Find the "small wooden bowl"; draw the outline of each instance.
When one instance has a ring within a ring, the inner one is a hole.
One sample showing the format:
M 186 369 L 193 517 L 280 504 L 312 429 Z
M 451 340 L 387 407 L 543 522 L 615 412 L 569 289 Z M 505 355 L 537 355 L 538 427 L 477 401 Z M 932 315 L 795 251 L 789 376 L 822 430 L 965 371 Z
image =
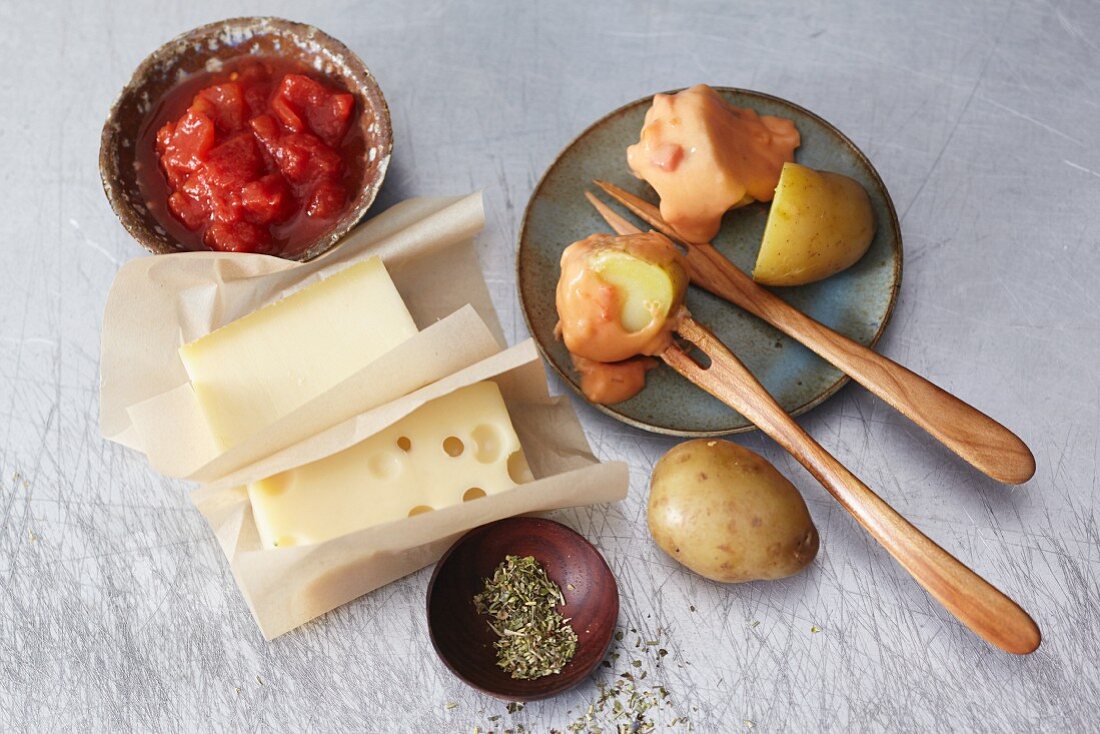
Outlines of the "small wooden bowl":
M 555 521 L 530 517 L 518 517 L 501 520 L 472 530 L 457 541 L 437 563 L 427 591 L 427 613 L 430 636 L 436 652 L 451 671 L 469 685 L 489 695 L 508 701 L 528 701 L 550 697 L 574 687 L 593 672 L 607 653 L 617 621 L 619 605 L 617 585 L 611 570 L 595 547 L 575 531 Z M 558 611 L 570 621 L 578 637 L 576 654 L 559 674 L 532 680 L 515 680 L 496 665 L 495 634 L 475 608 L 472 599 L 484 589 L 484 582 L 507 555 L 532 556 L 544 567 L 550 579 L 561 588 L 566 602 Z
M 287 256 L 304 262 L 330 250 L 365 215 L 381 187 L 392 153 L 392 133 L 389 109 L 378 84 L 363 62 L 345 45 L 312 26 L 271 17 L 246 17 L 224 20 L 188 31 L 158 48 L 139 65 L 113 105 L 102 131 L 99 162 L 103 187 L 110 204 L 126 230 L 144 247 L 155 254 L 178 252 L 187 249 L 173 239 L 146 201 L 139 184 L 139 165 L 136 160 L 137 144 L 146 123 L 162 98 L 184 78 L 196 72 L 215 71 L 222 62 L 248 55 L 278 56 L 307 63 L 354 94 L 361 112 L 359 122 L 365 140 L 363 172 L 347 211 L 331 229 Z

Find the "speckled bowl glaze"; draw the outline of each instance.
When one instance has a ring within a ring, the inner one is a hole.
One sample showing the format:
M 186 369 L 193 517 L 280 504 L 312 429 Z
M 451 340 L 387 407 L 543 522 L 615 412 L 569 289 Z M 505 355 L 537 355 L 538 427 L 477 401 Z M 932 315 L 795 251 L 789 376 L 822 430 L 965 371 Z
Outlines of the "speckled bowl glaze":
M 378 84 L 363 62 L 342 43 L 309 25 L 268 17 L 243 17 L 216 22 L 188 31 L 158 48 L 139 65 L 113 105 L 102 131 L 99 162 L 103 187 L 110 204 L 126 230 L 145 248 L 156 254 L 178 252 L 186 249 L 170 236 L 146 202 L 139 186 L 139 165 L 135 160 L 136 145 L 146 121 L 160 99 L 183 79 L 196 72 L 217 71 L 221 62 L 247 55 L 273 55 L 304 62 L 334 80 L 356 96 L 360 123 L 365 140 L 363 173 L 346 213 L 324 234 L 299 249 L 292 259 L 309 260 L 329 250 L 365 215 L 381 187 L 392 153 L 392 131 L 388 107 Z
M 566 349 L 553 335 L 557 318 L 555 297 L 561 251 L 571 243 L 593 233 L 611 231 L 582 195 L 587 188 L 603 196 L 590 182 L 602 178 L 651 201 L 658 201 L 653 189 L 632 175 L 626 165 L 626 146 L 636 142 L 652 97 L 643 98 L 615 110 L 588 128 L 559 154 L 537 185 L 528 204 L 520 230 L 516 261 L 519 295 L 526 322 L 544 357 L 567 385 L 584 397 Z M 731 104 L 793 120 L 803 140 L 795 161 L 814 168 L 842 173 L 860 182 L 869 192 L 878 229 L 866 255 L 855 266 L 823 281 L 804 286 L 774 289 L 780 296 L 811 317 L 867 346 L 876 344 L 892 313 L 902 273 L 902 243 L 897 215 L 886 188 L 866 156 L 838 130 L 812 112 L 782 99 L 749 90 L 715 87 Z M 750 314 L 698 288 L 690 288 L 686 304 L 697 321 L 708 326 L 741 359 L 788 412 L 797 416 L 824 402 L 845 384 L 849 378 L 806 348 Z M 624 423 L 657 433 L 681 436 L 718 436 L 756 429 L 742 416 L 663 365 L 649 374 L 646 389 L 626 402 L 594 406 Z M 728 213 L 713 245 L 746 272 L 752 272 L 770 205 L 757 203 Z
M 619 606 L 618 587 L 612 572 L 596 548 L 582 536 L 559 522 L 533 517 L 513 517 L 482 526 L 462 536 L 438 562 L 429 583 L 426 603 L 429 632 L 434 648 L 447 667 L 468 685 L 495 697 L 511 701 L 526 701 L 546 698 L 566 691 L 591 675 L 607 653 L 617 621 Z M 558 611 L 569 620 L 578 637 L 576 653 L 560 673 L 531 680 L 516 680 L 496 665 L 495 634 L 473 605 L 473 597 L 484 589 L 484 581 L 508 555 L 532 556 L 542 565 L 550 579 L 560 587 L 566 602 Z

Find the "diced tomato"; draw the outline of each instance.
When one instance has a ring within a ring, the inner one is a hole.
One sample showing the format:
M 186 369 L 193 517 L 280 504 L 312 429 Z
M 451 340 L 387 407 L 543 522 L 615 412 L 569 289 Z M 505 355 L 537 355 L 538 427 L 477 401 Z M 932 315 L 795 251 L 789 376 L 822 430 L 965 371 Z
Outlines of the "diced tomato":
M 292 132 L 310 131 L 330 146 L 338 145 L 346 134 L 350 126 L 350 120 L 354 105 L 354 98 L 350 94 L 335 92 L 306 76 L 297 74 L 287 74 L 279 86 L 271 105 L 281 122 Z
M 267 253 L 271 246 L 271 240 L 270 233 L 264 228 L 244 220 L 239 220 L 231 222 L 215 222 L 208 228 L 204 237 L 204 243 L 212 249 L 221 251 L 234 252 Z
M 156 148 L 158 155 L 164 154 L 170 142 L 175 129 L 175 123 L 169 121 L 160 128 L 156 134 L 155 140 Z
M 189 229 L 193 231 L 197 229 L 206 221 L 208 214 L 206 208 L 202 205 L 201 200 L 197 200 L 180 191 L 176 191 L 168 197 L 168 210 Z
M 339 177 L 343 170 L 343 162 L 338 152 L 324 144 L 320 139 L 309 133 L 292 133 L 283 136 L 272 142 L 262 139 L 268 151 L 274 159 L 279 169 L 288 181 L 297 184 L 309 183 L 320 180 Z
M 176 124 L 170 134 L 165 135 L 165 144 L 162 156 L 162 163 L 169 174 L 191 173 L 199 168 L 214 144 L 215 138 L 215 127 L 211 119 L 204 114 L 188 111 Z
M 174 189 L 179 187 L 187 175 L 187 171 L 171 165 L 167 162 L 165 154 L 172 141 L 176 126 L 173 122 L 168 122 L 158 130 L 155 140 L 157 153 L 161 162 L 161 166 L 170 185 Z
M 310 196 L 306 210 L 308 216 L 318 219 L 332 218 L 338 215 L 343 209 L 346 197 L 345 189 L 341 184 L 330 181 L 324 181 L 317 186 Z
M 310 128 L 323 140 L 331 146 L 337 146 L 346 135 L 350 126 L 351 115 L 354 108 L 354 97 L 349 94 L 330 94 L 327 102 L 311 109 L 309 115 Z
M 240 131 L 244 126 L 249 116 L 249 110 L 242 86 L 235 82 L 226 82 L 206 87 L 197 94 L 190 109 L 205 114 L 212 119 L 219 130 L 232 133 Z
M 268 101 L 271 95 L 273 82 L 268 68 L 261 62 L 257 60 L 246 60 L 240 67 L 236 73 L 235 79 L 244 89 L 244 95 L 248 110 L 247 118 L 251 118 L 264 113 L 268 106 Z
M 213 192 L 209 200 L 211 214 L 210 218 L 214 222 L 228 223 L 232 224 L 245 218 L 245 212 L 241 192 L 237 190 L 219 190 Z
M 250 133 L 241 133 L 230 138 L 211 150 L 206 160 L 205 173 L 211 187 L 220 190 L 230 190 L 239 189 L 247 183 L 259 177 L 263 172 L 263 160 L 254 138 Z
M 278 140 L 281 134 L 281 130 L 278 123 L 271 115 L 263 114 L 254 117 L 248 122 L 258 142 L 265 161 L 265 170 L 279 170 L 275 155 L 278 145 Z
M 273 173 L 245 185 L 241 192 L 242 205 L 247 218 L 254 223 L 262 225 L 281 222 L 288 218 L 293 210 L 293 200 L 289 187 L 281 175 Z
M 269 107 L 268 100 L 271 98 L 272 86 L 268 81 L 247 86 L 245 93 L 245 99 L 249 110 L 248 117 L 251 118 L 264 113 Z
M 200 170 L 189 176 L 182 182 L 178 188 L 189 197 L 196 200 L 201 201 L 209 199 L 211 192 L 209 182 L 205 173 L 205 168 L 200 168 Z
M 277 94 L 271 101 L 270 107 L 284 127 L 293 132 L 303 132 L 305 129 L 305 124 L 295 108 L 282 94 Z
M 253 117 L 249 122 L 249 125 L 258 139 L 265 147 L 269 147 L 273 145 L 277 142 L 280 135 L 280 130 L 278 122 L 270 115 L 264 114 Z

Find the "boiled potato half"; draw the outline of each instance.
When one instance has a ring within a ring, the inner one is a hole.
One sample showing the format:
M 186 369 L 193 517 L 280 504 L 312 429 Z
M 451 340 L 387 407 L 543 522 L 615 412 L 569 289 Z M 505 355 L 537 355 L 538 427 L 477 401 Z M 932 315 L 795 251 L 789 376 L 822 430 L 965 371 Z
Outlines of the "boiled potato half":
M 819 548 L 819 536 L 799 491 L 764 458 L 735 444 L 715 439 L 697 439 L 677 445 L 658 461 L 653 472 L 648 507 L 648 525 L 653 538 L 666 553 L 696 573 L 713 580 L 726 583 L 778 579 L 796 574 L 812 561 Z
M 661 262 L 652 262 L 623 250 L 604 250 L 593 255 L 590 265 L 603 281 L 617 288 L 622 299 L 621 324 L 629 333 L 643 330 L 656 318 L 663 320 L 682 302 L 688 283 L 688 278 L 684 269 L 677 261 Z
M 875 222 L 868 194 L 858 182 L 841 174 L 815 170 L 795 163 L 785 163 L 783 168 L 766 224 L 761 247 L 753 273 L 753 279 L 761 284 L 777 286 L 801 285 L 824 279 L 851 266 L 865 254 L 874 236 Z

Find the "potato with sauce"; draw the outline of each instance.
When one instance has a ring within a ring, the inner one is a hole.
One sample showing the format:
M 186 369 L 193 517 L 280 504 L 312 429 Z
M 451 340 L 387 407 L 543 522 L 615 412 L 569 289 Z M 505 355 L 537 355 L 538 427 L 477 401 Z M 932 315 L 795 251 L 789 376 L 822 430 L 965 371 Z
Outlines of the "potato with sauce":
M 778 579 L 796 574 L 811 562 L 819 549 L 819 536 L 799 491 L 764 458 L 734 443 L 712 439 L 698 439 L 679 444 L 664 455 L 653 469 L 648 507 L 648 525 L 653 538 L 666 553 L 696 573 L 713 580 L 726 583 Z
M 792 121 L 732 105 L 719 93 L 705 84 L 699 84 L 674 94 L 655 94 L 637 142 L 627 148 L 627 163 L 634 175 L 650 184 L 659 195 L 662 218 L 686 241 L 700 243 L 708 241 L 718 233 L 724 212 L 753 201 L 771 201 L 784 162 L 793 160 L 794 151 L 801 143 L 800 135 Z
M 617 236 L 596 234 L 569 245 L 561 254 L 561 271 L 555 299 L 559 320 L 556 331 L 572 356 L 575 369 L 581 374 L 581 389 L 589 400 L 599 403 L 613 403 L 628 399 L 644 387 L 646 372 L 657 364 L 650 357 L 661 354 L 670 344 L 677 323 L 684 313 L 683 304 L 688 278 L 682 255 L 668 238 L 656 232 Z
M 802 285 L 824 279 L 853 265 L 867 252 L 875 232 L 875 223 L 869 196 L 859 182 L 840 174 L 817 170 L 794 163 L 785 162 L 767 220 L 761 246 L 752 276 L 757 283 L 774 286 Z

